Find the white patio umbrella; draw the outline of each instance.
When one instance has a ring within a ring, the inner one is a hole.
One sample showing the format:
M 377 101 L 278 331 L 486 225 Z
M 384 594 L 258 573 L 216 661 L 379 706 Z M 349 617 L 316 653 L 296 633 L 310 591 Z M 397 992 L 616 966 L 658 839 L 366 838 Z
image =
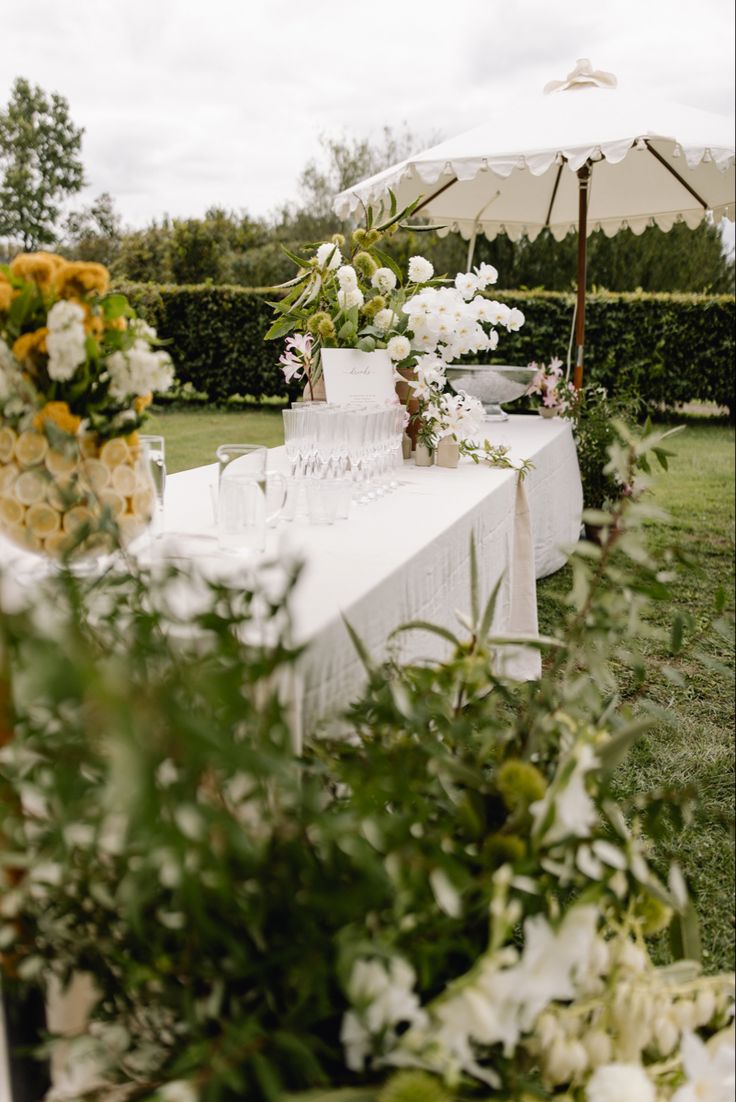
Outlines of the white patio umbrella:
M 438 227 L 439 235 L 457 231 L 469 242 L 468 265 L 470 269 L 476 237 L 482 232 L 490 240 L 504 232 L 514 241 L 525 235 L 532 240 L 545 228 L 559 241 L 570 231 L 578 231 L 578 284 L 575 325 L 575 385 L 580 387 L 583 373 L 587 234 L 600 228 L 608 237 L 627 227 L 638 234 L 655 224 L 665 231 L 681 220 L 693 229 L 709 214 L 717 224 L 724 218 L 735 220 L 734 124 L 728 117 L 658 99 L 647 93 L 619 91 L 613 74 L 593 70 L 588 59 L 581 59 L 565 81 L 552 81 L 538 94 L 493 105 L 485 124 L 441 143 L 367 179 L 338 195 L 334 205 L 337 215 L 347 217 L 364 205 L 375 204 L 394 191 L 400 209 L 422 196 L 416 211 Z

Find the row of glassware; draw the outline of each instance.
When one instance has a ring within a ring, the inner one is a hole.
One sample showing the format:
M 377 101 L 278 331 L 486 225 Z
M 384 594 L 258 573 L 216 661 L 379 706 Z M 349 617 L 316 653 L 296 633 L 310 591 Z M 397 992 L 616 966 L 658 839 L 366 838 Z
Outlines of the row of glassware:
M 399 484 L 398 474 L 403 462 L 402 443 L 406 419 L 405 409 L 399 403 L 356 402 L 339 406 L 325 402 L 297 402 L 283 412 L 285 450 L 289 459 L 291 480 L 342 484 L 342 492 L 326 490 L 340 500 L 339 514 L 346 515 L 350 499 L 364 505 L 396 489 Z

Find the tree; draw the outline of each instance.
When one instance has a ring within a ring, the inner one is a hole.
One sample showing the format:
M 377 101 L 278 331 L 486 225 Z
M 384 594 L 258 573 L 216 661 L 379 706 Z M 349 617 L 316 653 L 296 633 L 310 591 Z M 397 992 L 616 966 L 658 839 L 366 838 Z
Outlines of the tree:
M 64 236 L 61 251 L 75 259 L 99 262 L 110 268 L 119 253 L 122 237 L 121 219 L 115 208 L 113 199 L 109 193 L 102 193 L 88 206 L 69 215 L 64 224 Z
M 15 81 L 7 108 L 0 112 L 0 236 L 20 240 L 26 252 L 55 241 L 61 200 L 80 191 L 84 184 L 83 166 L 80 157 L 82 130 L 75 127 L 70 117 L 67 99 L 54 92 L 49 98 L 42 89 L 19 77 Z

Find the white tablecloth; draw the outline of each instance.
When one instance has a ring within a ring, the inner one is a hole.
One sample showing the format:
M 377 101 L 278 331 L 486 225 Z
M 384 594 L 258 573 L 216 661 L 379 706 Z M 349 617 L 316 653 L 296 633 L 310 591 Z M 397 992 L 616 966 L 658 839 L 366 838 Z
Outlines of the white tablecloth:
M 501 579 L 493 626 L 495 633 L 533 635 L 537 632 L 535 578 L 559 569 L 579 534 L 582 497 L 576 454 L 568 422 L 516 416 L 507 422 L 490 426 L 492 442 L 509 444 L 516 459 L 530 458 L 536 466 L 522 485 L 515 474 L 462 460 L 459 469 L 421 468 L 405 463 L 399 490 L 366 506 L 353 506 L 350 519 L 328 527 L 281 523 L 269 533 L 269 553 L 285 546 L 306 558 L 306 567 L 295 594 L 293 610 L 296 640 L 309 644 L 299 669 L 300 687 L 295 693 L 297 729 L 338 712 L 357 696 L 365 682 L 365 672 L 342 619 L 346 617 L 376 662 L 384 655 L 388 637 L 399 625 L 418 618 L 462 632 L 455 613 L 470 611 L 470 539 L 476 540 L 482 602 Z M 210 488 L 215 486 L 217 467 L 213 464 L 171 476 L 167 482 L 165 528 L 169 531 L 214 535 Z M 446 656 L 449 645 L 432 634 L 416 631 L 401 637 L 400 655 L 404 660 L 437 659 Z M 509 676 L 527 680 L 539 675 L 539 654 L 533 648 L 505 652 L 503 670 Z M 273 449 L 269 462 L 273 469 L 284 469 L 284 449 Z M 233 557 L 228 572 L 235 578 L 240 565 Z M 221 569 L 224 559 L 213 549 L 212 557 Z

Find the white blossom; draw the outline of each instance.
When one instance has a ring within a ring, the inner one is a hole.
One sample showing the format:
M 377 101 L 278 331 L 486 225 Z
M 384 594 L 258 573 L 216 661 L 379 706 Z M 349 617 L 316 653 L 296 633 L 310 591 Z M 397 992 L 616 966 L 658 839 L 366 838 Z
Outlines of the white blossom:
M 377 312 L 373 320 L 374 326 L 382 332 L 386 332 L 395 327 L 398 323 L 398 318 L 394 311 L 389 308 L 385 308 Z
M 191 1081 L 181 1080 L 176 1080 L 168 1083 L 159 1088 L 157 1092 L 160 1098 L 165 1102 L 197 1102 L 200 1096 L 198 1091 Z
M 410 258 L 408 266 L 408 278 L 411 283 L 425 283 L 432 279 L 434 272 L 433 265 L 427 260 L 420 256 L 415 256 Z
M 455 280 L 455 287 L 462 296 L 465 301 L 472 299 L 479 287 L 477 276 L 471 273 L 457 273 Z
M 364 296 L 360 289 L 356 287 L 349 287 L 338 290 L 337 295 L 338 306 L 345 311 L 355 307 L 361 307 L 364 302 Z
M 673 1096 L 672 1102 L 733 1102 L 736 1079 L 734 1032 L 733 1027 L 713 1036 L 706 1044 L 695 1033 L 687 1033 L 683 1038 L 681 1050 L 686 1081 Z
M 164 392 L 173 384 L 174 372 L 170 357 L 165 351 L 153 349 L 145 340 L 136 340 L 131 348 L 126 351 L 116 351 L 107 358 L 106 365 L 111 379 L 109 390 L 112 397 L 124 400 L 132 395 L 145 395 L 151 392 Z
M 376 270 L 371 278 L 371 285 L 382 293 L 387 293 L 395 289 L 397 284 L 397 279 L 395 274 L 390 268 L 382 267 Z
M 407 337 L 403 336 L 395 336 L 388 341 L 387 346 L 387 350 L 390 357 L 395 363 L 404 360 L 411 354 L 412 348 L 411 344 Z
M 592 748 L 586 744 L 579 744 L 572 752 L 575 762 L 573 770 L 563 783 L 554 780 L 542 799 L 530 805 L 530 811 L 533 817 L 533 827 L 534 831 L 541 830 L 550 810 L 554 807 L 554 814 L 551 824 L 543 832 L 543 839 L 547 846 L 568 837 L 587 837 L 597 818 L 595 806 L 586 789 L 586 776 L 597 764 L 597 758 Z M 569 756 L 563 759 L 557 777 L 565 776 L 569 763 Z
M 330 271 L 339 267 L 342 261 L 342 256 L 338 246 L 328 242 L 319 246 L 316 252 L 316 259 L 319 268 L 323 269 L 327 266 Z
M 525 317 L 522 311 L 515 307 L 509 311 L 506 326 L 509 332 L 517 332 L 523 325 L 525 321 Z
M 482 263 L 475 269 L 478 285 L 480 290 L 485 290 L 487 286 L 496 283 L 498 278 L 498 270 L 493 266 L 486 263 Z
M 342 289 L 347 290 L 357 289 L 358 284 L 357 275 L 354 268 L 349 265 L 344 265 L 337 269 L 337 279 L 339 284 Z
M 49 330 L 45 340 L 48 354 L 48 374 L 54 381 L 66 381 L 71 379 L 77 369 L 86 359 L 84 321 L 84 311 L 78 304 L 62 300 L 53 305 L 49 311 L 47 321 Z
M 655 1088 L 642 1067 L 638 1064 L 610 1063 L 596 1069 L 586 1087 L 585 1102 L 638 1102 L 656 1102 Z

